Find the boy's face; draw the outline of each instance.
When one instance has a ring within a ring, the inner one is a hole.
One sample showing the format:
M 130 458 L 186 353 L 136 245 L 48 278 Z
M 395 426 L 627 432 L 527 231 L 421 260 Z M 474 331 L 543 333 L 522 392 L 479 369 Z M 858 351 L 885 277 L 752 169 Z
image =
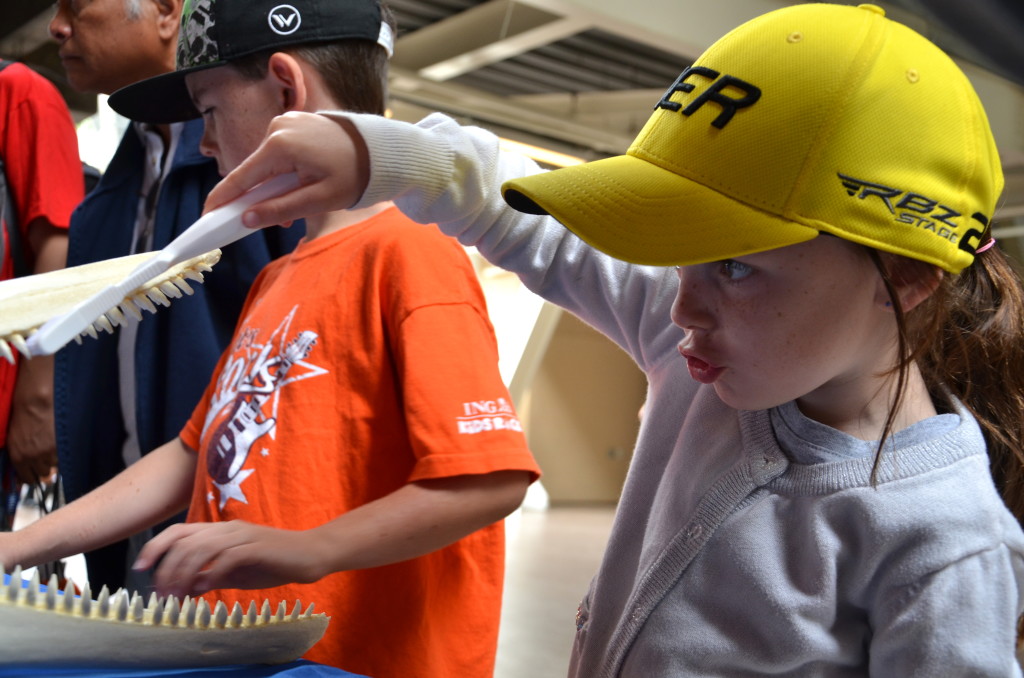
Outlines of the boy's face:
M 202 153 L 217 160 L 219 172 L 223 176 L 236 167 L 259 146 L 273 117 L 283 111 L 275 96 L 276 90 L 270 86 L 268 79 L 256 81 L 243 78 L 234 68 L 223 66 L 191 73 L 186 76 L 186 83 L 196 107 L 201 113 L 205 125 L 204 134 L 200 147 Z

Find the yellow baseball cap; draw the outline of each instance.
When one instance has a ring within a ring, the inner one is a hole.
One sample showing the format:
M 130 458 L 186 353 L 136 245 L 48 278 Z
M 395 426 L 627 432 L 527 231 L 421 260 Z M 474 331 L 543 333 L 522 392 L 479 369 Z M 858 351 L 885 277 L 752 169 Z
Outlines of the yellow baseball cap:
M 919 34 L 885 17 L 882 8 L 872 5 L 801 4 L 774 11 L 739 26 L 712 45 L 663 95 L 646 125 L 624 155 L 506 182 L 502 188 L 505 200 L 518 211 L 552 215 L 589 244 L 617 258 L 641 264 L 685 265 L 726 259 L 803 242 L 825 232 L 878 249 L 929 262 L 955 274 L 970 264 L 987 231 L 1003 182 L 1001 166 L 984 110 L 967 78 L 948 56 Z

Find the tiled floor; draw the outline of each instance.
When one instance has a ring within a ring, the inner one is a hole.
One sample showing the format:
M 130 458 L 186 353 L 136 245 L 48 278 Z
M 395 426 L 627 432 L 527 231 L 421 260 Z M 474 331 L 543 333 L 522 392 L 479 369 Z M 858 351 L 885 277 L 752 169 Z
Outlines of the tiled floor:
M 575 631 L 575 617 L 578 605 L 600 560 L 611 525 L 614 510 L 612 506 L 582 507 L 555 507 L 542 511 L 523 509 L 507 519 L 508 547 L 505 594 L 495 678 L 565 678 L 569 654 Z

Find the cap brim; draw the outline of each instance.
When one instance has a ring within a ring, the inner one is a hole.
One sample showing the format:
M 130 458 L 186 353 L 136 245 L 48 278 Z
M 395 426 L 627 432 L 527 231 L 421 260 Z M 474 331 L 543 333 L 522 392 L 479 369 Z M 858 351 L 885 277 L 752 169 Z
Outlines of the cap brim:
M 184 80 L 188 74 L 207 69 L 225 65 L 224 60 L 200 66 L 168 73 L 142 80 L 117 90 L 109 96 L 108 103 L 113 110 L 132 121 L 154 124 L 167 124 L 200 118 L 200 112 L 195 108 Z
M 590 245 L 616 258 L 639 264 L 664 266 L 697 264 L 741 256 L 807 241 L 819 235 L 817 230 L 753 207 L 631 155 L 624 155 L 551 171 L 505 182 L 502 187 L 503 196 L 510 206 L 522 212 L 551 215 Z

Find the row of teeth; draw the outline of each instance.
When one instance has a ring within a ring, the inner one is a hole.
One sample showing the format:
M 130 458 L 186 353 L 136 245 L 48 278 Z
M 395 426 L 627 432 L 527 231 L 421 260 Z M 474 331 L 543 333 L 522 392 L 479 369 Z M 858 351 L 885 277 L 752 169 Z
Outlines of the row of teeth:
M 127 324 L 129 317 L 137 321 L 141 320 L 143 310 L 153 313 L 157 311 L 156 305 L 167 307 L 175 299 L 194 294 L 193 288 L 188 284 L 187 279 L 200 283 L 204 280 L 203 273 L 212 270 L 211 266 L 201 263 L 192 268 L 186 269 L 176 276 L 126 298 L 120 303 L 103 314 L 74 339 L 81 345 L 83 336 L 97 338 L 100 331 L 112 333 L 117 326 Z M 14 356 L 11 346 L 26 357 L 30 357 L 25 334 L 13 333 L 4 337 L 0 337 L 0 356 L 13 364 Z M 28 336 L 37 331 L 33 329 Z
M 303 612 L 300 600 L 296 601 L 292 612 L 288 614 L 286 602 L 281 601 L 276 612 L 272 612 L 269 600 L 264 600 L 261 611 L 257 613 L 256 603 L 251 601 L 247 612 L 243 612 L 240 604 L 236 602 L 230 613 L 222 601 L 218 601 L 212 611 L 205 599 L 185 597 L 180 603 L 173 595 L 162 599 L 153 593 L 145 606 L 140 595 L 119 588 L 112 596 L 105 585 L 96 600 L 92 600 L 88 584 L 84 588 L 80 596 L 76 596 L 73 585 L 69 582 L 62 593 L 56 575 L 52 575 L 45 590 L 41 590 L 39 575 L 36 570 L 26 588 L 22 585 L 21 568 L 17 566 L 11 574 L 10 583 L 0 597 L 0 605 L 10 603 L 82 617 L 156 626 L 198 629 L 225 629 L 249 627 L 296 621 L 312 617 L 314 605 L 310 604 Z

